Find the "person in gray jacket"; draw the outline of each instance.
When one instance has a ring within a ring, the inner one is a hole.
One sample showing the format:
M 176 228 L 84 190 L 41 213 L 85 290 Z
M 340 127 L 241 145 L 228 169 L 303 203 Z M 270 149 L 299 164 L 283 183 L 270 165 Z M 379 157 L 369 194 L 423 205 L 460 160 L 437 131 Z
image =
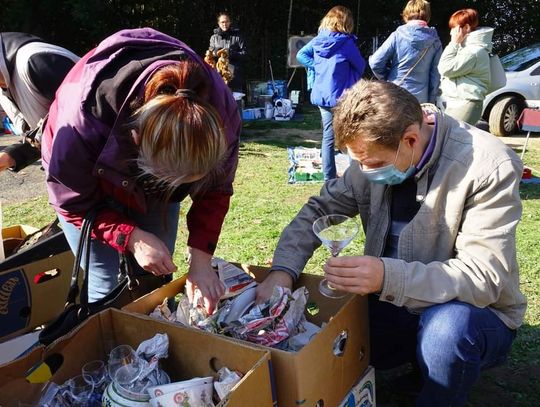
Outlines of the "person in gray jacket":
M 228 84 L 229 88 L 234 91 L 242 92 L 244 87 L 244 72 L 243 65 L 247 57 L 247 51 L 245 43 L 239 29 L 231 26 L 231 19 L 229 13 L 221 12 L 217 18 L 218 28 L 214 29 L 214 34 L 210 37 L 209 50 L 213 52 L 214 58 L 218 57 L 217 52 L 222 49 L 227 49 L 229 54 L 229 70 L 233 76 L 232 80 Z
M 385 41 L 369 59 L 369 64 L 374 74 L 378 79 L 391 81 L 403 87 L 413 94 L 422 103 L 435 103 L 439 91 L 440 77 L 437 68 L 442 51 L 442 45 L 435 28 L 427 26 L 431 17 L 430 3 L 424 0 L 412 0 L 407 2 L 402 14 L 405 24 L 397 28 Z
M 61 47 L 47 43 L 40 38 L 30 34 L 17 32 L 0 32 L 0 105 L 12 122 L 16 133 L 21 135 L 28 134 L 23 143 L 19 143 L 9 146 L 0 153 L 0 171 L 9 168 L 18 171 L 40 158 L 39 143 L 40 128 L 54 98 L 57 89 L 69 71 L 79 59 L 77 55 Z
M 268 298 L 275 284 L 290 287 L 321 242 L 312 231 L 313 220 L 328 214 L 359 215 L 365 234 L 364 255 L 331 257 L 324 266 L 325 276 L 337 290 L 369 296 L 371 364 L 381 370 L 412 362 L 418 364 L 423 382 L 416 406 L 462 406 L 482 370 L 505 361 L 524 315 L 527 303 L 519 288 L 519 272 L 516 257 L 516 230 L 522 211 L 518 188 L 523 165 L 515 153 L 501 141 L 484 132 L 445 115 L 434 105 L 422 105 L 407 91 L 390 82 L 361 80 L 344 94 L 335 110 L 334 126 L 337 146 L 346 148 L 353 161 L 343 177 L 325 182 L 319 195 L 310 199 L 283 232 L 275 251 L 270 275 L 258 287 L 258 301 Z

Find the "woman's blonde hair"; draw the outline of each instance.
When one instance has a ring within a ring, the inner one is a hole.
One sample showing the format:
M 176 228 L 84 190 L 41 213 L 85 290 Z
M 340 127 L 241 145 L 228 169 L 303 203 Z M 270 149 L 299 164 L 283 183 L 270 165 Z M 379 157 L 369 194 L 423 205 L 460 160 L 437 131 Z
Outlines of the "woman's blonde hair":
M 148 82 L 145 89 L 144 104 L 135 113 L 137 128 L 140 138 L 139 153 L 137 164 L 142 176 L 151 176 L 169 187 L 171 194 L 173 189 L 193 179 L 207 176 L 219 168 L 227 149 L 226 138 L 220 116 L 207 100 L 210 87 L 208 78 L 202 67 L 189 59 L 175 64 L 167 65 L 156 72 Z
M 347 7 L 341 6 L 336 6 L 331 9 L 328 12 L 323 18 L 320 23 L 319 30 L 326 29 L 330 31 L 337 32 L 352 34 L 354 27 L 354 20 L 351 11 Z
M 402 12 L 402 17 L 405 23 L 412 20 L 422 20 L 428 23 L 431 17 L 430 2 L 423 0 L 411 0 L 407 2 L 407 3 Z

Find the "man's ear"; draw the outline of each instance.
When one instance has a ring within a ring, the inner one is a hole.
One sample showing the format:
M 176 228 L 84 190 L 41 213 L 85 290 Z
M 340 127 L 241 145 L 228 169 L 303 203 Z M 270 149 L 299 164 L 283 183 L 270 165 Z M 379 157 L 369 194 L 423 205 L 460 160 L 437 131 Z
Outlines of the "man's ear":
M 405 131 L 402 137 L 402 142 L 411 148 L 412 148 L 419 142 L 420 138 L 420 128 L 419 124 L 413 124 L 408 127 Z

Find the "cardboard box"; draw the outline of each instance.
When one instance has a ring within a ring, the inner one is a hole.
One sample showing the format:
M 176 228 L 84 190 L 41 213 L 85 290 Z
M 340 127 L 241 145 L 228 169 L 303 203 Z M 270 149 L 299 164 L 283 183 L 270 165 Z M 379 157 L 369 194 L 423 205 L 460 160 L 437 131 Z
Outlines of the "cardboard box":
M 28 403 L 39 400 L 42 384 L 29 384 L 24 379 L 27 370 L 41 361 L 58 353 L 63 361 L 52 377 L 53 382 L 60 384 L 80 373 L 83 365 L 89 361 L 98 359 L 105 360 L 109 350 L 120 344 L 128 344 L 134 348 L 141 342 L 152 337 L 157 333 L 167 333 L 169 340 L 169 357 L 163 360 L 162 367 L 170 376 L 172 381 L 186 380 L 198 376 L 213 376 L 218 368 L 225 366 L 244 373 L 242 380 L 236 385 L 225 399 L 220 402 L 219 406 L 272 406 L 271 370 L 269 353 L 263 349 L 243 344 L 197 330 L 175 326 L 158 321 L 145 316 L 134 315 L 113 309 L 109 309 L 88 319 L 74 331 L 45 348 L 37 349 L 24 358 L 0 367 L 0 405 L 4 407 L 19 406 L 19 402 Z
M 328 324 L 299 352 L 289 352 L 267 347 L 261 347 L 270 351 L 276 380 L 278 405 L 287 407 L 297 405 L 314 406 L 318 405 L 337 406 L 342 400 L 368 366 L 369 356 L 369 345 L 367 303 L 367 297 L 349 295 L 342 299 L 329 299 L 319 294 L 318 287 L 321 277 L 303 273 L 297 282 L 297 287 L 304 286 L 309 290 L 309 303 L 314 303 L 319 311 L 316 315 L 305 314 L 308 320 L 320 326 L 323 322 Z M 143 314 L 148 314 L 167 297 L 172 297 L 183 291 L 185 276 L 170 283 L 124 307 L 126 311 Z M 241 267 L 261 282 L 267 274 L 269 268 L 242 265 Z
M 339 407 L 376 407 L 376 398 L 375 375 L 375 369 L 370 365 L 356 385 L 354 385 Z
M 11 251 L 29 234 L 38 230 L 25 225 L 20 225 L 2 229 L 7 258 L 0 262 L 0 342 L 27 332 L 55 318 L 63 309 L 70 283 L 74 259 L 63 233 L 58 233 L 37 243 L 25 250 L 9 256 L 11 247 Z
M 5 256 L 9 256 L 15 249 L 27 236 L 32 234 L 38 231 L 40 229 L 27 225 L 14 225 L 16 226 L 7 227 L 2 229 L 2 236 Z

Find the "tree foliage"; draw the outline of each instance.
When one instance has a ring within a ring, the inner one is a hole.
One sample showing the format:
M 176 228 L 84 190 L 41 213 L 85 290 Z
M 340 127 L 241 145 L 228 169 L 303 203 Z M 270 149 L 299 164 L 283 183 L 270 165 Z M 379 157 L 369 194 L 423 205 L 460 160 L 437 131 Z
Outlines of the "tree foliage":
M 402 22 L 400 14 L 407 0 L 392 0 L 373 2 L 357 0 L 336 1 L 318 0 L 274 0 L 270 2 L 261 0 L 213 1 L 160 0 L 144 1 L 112 0 L 3 0 L 0 27 L 0 31 L 22 31 L 38 35 L 51 42 L 68 48 L 81 55 L 93 47 L 107 36 L 120 29 L 146 26 L 155 28 L 180 39 L 190 45 L 199 54 L 203 55 L 213 30 L 216 26 L 216 16 L 219 11 L 228 11 L 245 36 L 248 46 L 249 58 L 247 73 L 249 78 L 269 78 L 269 59 L 276 77 L 286 77 L 287 36 L 289 9 L 292 5 L 290 35 L 315 33 L 321 18 L 334 5 L 343 4 L 352 10 L 357 26 L 356 32 L 362 52 L 367 57 L 372 51 L 373 38 L 378 37 L 381 41 Z M 431 0 L 432 19 L 430 24 L 437 28 L 443 44 L 449 41 L 448 19 L 452 12 L 465 7 L 473 7 L 479 11 L 482 25 L 492 26 L 496 29 L 494 38 L 495 50 L 501 54 L 540 41 L 538 22 L 540 18 L 540 0 L 468 0 Z

